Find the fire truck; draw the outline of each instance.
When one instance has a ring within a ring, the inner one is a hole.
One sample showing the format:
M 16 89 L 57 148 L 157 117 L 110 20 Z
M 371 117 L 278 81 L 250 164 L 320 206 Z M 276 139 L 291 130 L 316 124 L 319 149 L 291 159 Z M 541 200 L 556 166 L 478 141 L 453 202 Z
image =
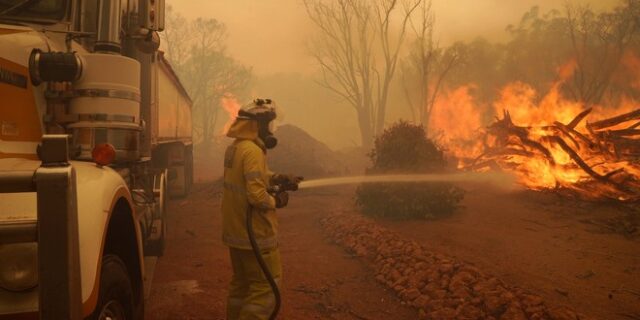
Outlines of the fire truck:
M 163 255 L 167 228 L 167 200 L 169 196 L 185 196 L 193 181 L 191 111 L 191 100 L 159 48 L 159 33 L 164 29 L 164 0 L 0 0 L 0 319 L 144 319 L 145 280 L 149 280 L 145 270 L 145 258 Z

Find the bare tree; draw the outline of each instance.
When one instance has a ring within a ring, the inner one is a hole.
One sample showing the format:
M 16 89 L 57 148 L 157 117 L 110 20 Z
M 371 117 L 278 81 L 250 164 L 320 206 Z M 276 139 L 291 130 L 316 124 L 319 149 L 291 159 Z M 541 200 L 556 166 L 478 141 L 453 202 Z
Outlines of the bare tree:
M 575 70 L 570 82 L 565 87 L 575 100 L 585 103 L 586 105 L 599 104 L 610 86 L 612 78 L 620 66 L 622 58 L 626 51 L 640 35 L 640 0 L 626 0 L 623 6 L 610 13 L 596 14 L 587 7 L 578 7 L 567 5 L 566 10 L 566 16 L 568 29 L 576 65 Z
M 356 0 L 337 0 L 333 1 L 313 0 L 304 0 L 305 7 L 310 18 L 320 31 L 318 36 L 313 40 L 311 50 L 313 56 L 321 67 L 322 77 L 321 84 L 346 100 L 356 110 L 361 136 L 362 146 L 369 149 L 372 145 L 374 136 L 382 131 L 384 126 L 389 90 L 396 71 L 399 54 L 403 45 L 410 16 L 423 0 L 382 0 L 378 1 Z M 394 19 L 402 9 L 399 21 L 396 25 Z M 382 59 L 376 59 L 379 54 Z
M 168 59 L 181 79 L 193 102 L 192 112 L 195 137 L 206 151 L 217 133 L 218 119 L 221 109 L 221 99 L 227 95 L 242 95 L 247 90 L 251 77 L 251 69 L 240 64 L 226 54 L 224 45 L 227 37 L 226 27 L 217 20 L 200 18 L 189 21 L 179 14 L 170 9 L 167 13 L 167 29 L 163 34 L 163 44 Z
M 188 61 L 185 72 L 194 76 L 186 77 L 186 86 L 192 90 L 196 94 L 193 96 L 194 106 L 194 129 L 198 136 L 201 140 L 205 149 L 209 148 L 209 144 L 216 135 L 221 133 L 216 131 L 218 127 L 218 118 L 221 111 L 222 98 L 231 95 L 240 95 L 247 89 L 251 76 L 251 69 L 240 65 L 236 61 L 220 52 L 213 51 L 194 56 Z
M 167 28 L 162 32 L 160 34 L 162 42 L 162 48 L 165 52 L 167 58 L 171 60 L 172 66 L 175 70 L 180 70 L 182 66 L 187 60 L 190 54 L 191 41 L 193 40 L 192 23 L 185 18 L 181 13 L 175 11 L 171 5 L 168 5 L 166 11 L 166 24 Z
M 422 2 L 416 15 L 410 17 L 410 25 L 415 37 L 410 53 L 401 66 L 402 89 L 413 117 L 413 121 L 427 127 L 433 106 L 438 97 L 447 74 L 460 62 L 460 54 L 455 45 L 446 50 L 441 49 L 434 37 L 435 18 L 432 9 L 431 0 Z

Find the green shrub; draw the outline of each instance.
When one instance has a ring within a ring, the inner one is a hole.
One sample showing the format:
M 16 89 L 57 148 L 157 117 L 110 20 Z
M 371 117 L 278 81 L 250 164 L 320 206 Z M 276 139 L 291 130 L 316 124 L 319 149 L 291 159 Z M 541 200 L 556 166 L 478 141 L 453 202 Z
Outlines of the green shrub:
M 365 215 L 396 219 L 432 219 L 453 213 L 465 194 L 461 189 L 449 183 L 441 182 L 414 182 L 410 183 L 386 183 L 364 184 L 358 187 L 356 194 L 356 202 Z M 426 137 L 423 127 L 400 121 L 384 131 L 376 140 L 374 148 L 369 155 L 373 166 L 367 170 L 367 174 L 413 174 L 442 173 L 447 165 L 442 152 L 431 140 Z
M 444 158 L 443 153 L 431 140 L 426 138 L 425 132 L 423 127 L 418 125 L 413 125 L 405 121 L 399 121 L 386 130 L 375 140 L 374 147 L 369 154 L 373 166 L 367 171 L 371 173 L 389 173 L 393 172 L 414 173 L 424 173 L 441 172 L 447 164 Z

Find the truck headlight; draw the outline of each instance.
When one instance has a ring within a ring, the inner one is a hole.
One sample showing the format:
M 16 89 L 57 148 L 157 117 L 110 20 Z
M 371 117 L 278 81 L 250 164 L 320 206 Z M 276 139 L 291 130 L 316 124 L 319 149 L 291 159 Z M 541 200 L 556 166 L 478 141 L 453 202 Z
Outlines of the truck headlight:
M 0 245 L 0 287 L 10 291 L 24 291 L 36 287 L 38 283 L 37 243 L 25 243 Z

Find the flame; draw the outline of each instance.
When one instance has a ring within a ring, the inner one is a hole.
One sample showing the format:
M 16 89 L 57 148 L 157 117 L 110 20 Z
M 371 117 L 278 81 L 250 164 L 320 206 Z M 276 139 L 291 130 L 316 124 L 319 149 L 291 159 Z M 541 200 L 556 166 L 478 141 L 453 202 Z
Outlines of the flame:
M 501 90 L 499 95 L 500 99 L 494 103 L 495 114 L 500 114 L 505 110 L 509 110 L 511 116 L 515 123 L 528 126 L 541 126 L 553 124 L 556 120 L 563 123 L 568 123 L 585 108 L 582 104 L 565 100 L 559 91 L 561 83 L 557 83 L 553 84 L 548 93 L 543 97 L 539 103 L 536 103 L 538 95 L 535 89 L 524 83 L 520 82 L 516 82 L 507 85 Z
M 225 94 L 221 99 L 221 104 L 223 108 L 228 114 L 228 119 L 223 129 L 223 134 L 226 134 L 236 119 L 237 115 L 241 108 L 241 106 L 233 95 L 229 94 Z
M 638 108 L 638 102 L 628 97 L 623 97 L 617 106 L 591 106 L 592 110 L 583 120 L 573 120 L 587 108 L 584 104 L 567 99 L 562 94 L 562 86 L 576 71 L 576 61 L 570 61 L 557 69 L 558 80 L 550 85 L 548 90 L 543 96 L 531 86 L 522 82 L 513 82 L 500 89 L 497 100 L 493 102 L 492 108 L 482 107 L 475 102 L 472 93 L 474 85 L 467 85 L 445 93 L 434 106 L 428 128 L 431 136 L 444 145 L 447 152 L 460 160 L 459 167 L 474 170 L 498 169 L 512 173 L 520 184 L 534 190 L 555 189 L 571 190 L 582 196 L 598 199 L 605 198 L 623 200 L 640 199 L 640 163 L 632 161 L 620 154 L 612 143 L 604 137 L 614 130 L 638 128 L 638 119 L 623 122 L 616 125 L 593 129 L 590 124 L 600 120 L 627 113 Z M 626 79 L 625 83 L 640 89 L 640 59 L 632 54 L 626 54 L 622 62 L 625 71 L 636 70 L 629 73 L 634 79 Z M 481 120 L 491 112 L 497 121 L 488 126 Z M 630 138 L 629 143 L 640 143 Z
M 445 93 L 434 104 L 431 110 L 431 114 L 429 123 L 427 127 L 429 136 L 436 140 L 439 145 L 445 146 L 449 153 L 458 158 L 468 158 L 480 152 L 483 145 L 479 141 L 480 128 L 482 127 L 480 108 L 475 102 L 470 92 L 475 89 L 475 85 L 467 85 Z

